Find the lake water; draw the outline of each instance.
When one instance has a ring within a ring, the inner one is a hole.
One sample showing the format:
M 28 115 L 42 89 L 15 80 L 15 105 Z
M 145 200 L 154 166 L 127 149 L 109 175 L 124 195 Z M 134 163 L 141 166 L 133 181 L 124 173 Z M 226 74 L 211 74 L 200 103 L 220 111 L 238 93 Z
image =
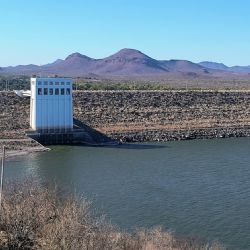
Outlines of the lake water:
M 9 178 L 22 177 L 31 175 L 40 180 L 56 182 L 58 186 L 66 187 L 83 195 L 93 202 L 93 206 L 106 215 L 108 220 L 123 229 L 132 229 L 138 227 L 153 227 L 159 225 L 171 230 L 179 235 L 193 236 L 210 240 L 218 240 L 230 249 L 250 249 L 250 139 L 246 138 L 226 139 L 200 140 L 160 143 L 130 144 L 117 147 L 99 147 L 59 146 L 53 147 L 51 152 L 35 154 L 8 160 L 6 164 L 5 175 Z

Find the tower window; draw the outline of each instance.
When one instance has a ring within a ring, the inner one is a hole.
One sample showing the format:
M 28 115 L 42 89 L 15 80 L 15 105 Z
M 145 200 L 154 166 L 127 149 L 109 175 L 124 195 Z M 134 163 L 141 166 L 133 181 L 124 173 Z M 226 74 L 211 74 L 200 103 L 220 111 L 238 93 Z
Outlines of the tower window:
M 42 95 L 42 88 L 38 88 L 38 95 Z
M 55 95 L 59 95 L 59 89 L 57 87 L 55 90 Z
M 48 95 L 48 88 L 44 88 L 44 95 Z
M 61 90 L 61 95 L 64 95 L 65 93 L 65 89 L 63 87 Z
M 49 95 L 53 95 L 53 88 L 50 88 L 49 91 Z
M 66 91 L 66 95 L 70 95 L 70 88 L 67 88 Z

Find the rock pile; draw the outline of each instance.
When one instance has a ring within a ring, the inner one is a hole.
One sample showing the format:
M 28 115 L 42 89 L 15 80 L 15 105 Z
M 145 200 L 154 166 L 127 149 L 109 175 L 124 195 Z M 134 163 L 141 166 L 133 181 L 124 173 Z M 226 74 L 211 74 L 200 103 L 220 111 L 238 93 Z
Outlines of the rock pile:
M 76 92 L 74 98 L 74 113 L 75 117 L 88 125 L 100 130 L 105 133 L 114 138 L 126 141 L 143 141 L 162 140 L 160 141 L 200 138 L 228 137 L 235 136 L 246 136 L 249 134 L 250 120 L 250 92 L 236 91 L 137 91 L 99 91 L 95 92 Z
M 17 96 L 12 92 L 0 92 L 0 138 L 25 138 L 25 131 L 29 129 L 29 98 L 21 98 Z
M 246 91 L 93 91 L 78 91 L 74 93 L 74 117 L 78 120 L 114 138 L 126 141 L 133 141 L 174 140 L 200 138 L 231 137 L 234 136 L 249 136 L 250 126 L 250 92 Z M 29 129 L 29 98 L 22 99 L 18 97 L 13 93 L 0 92 L 0 138 L 25 138 L 25 131 Z

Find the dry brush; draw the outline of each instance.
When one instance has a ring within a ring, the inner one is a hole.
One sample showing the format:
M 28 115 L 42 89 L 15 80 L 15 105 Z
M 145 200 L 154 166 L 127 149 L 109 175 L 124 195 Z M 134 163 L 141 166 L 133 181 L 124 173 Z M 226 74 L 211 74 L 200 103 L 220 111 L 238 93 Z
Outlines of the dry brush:
M 171 233 L 158 228 L 150 230 L 138 230 L 132 233 L 122 232 L 113 227 L 102 218 L 97 218 L 91 213 L 90 204 L 85 200 L 76 199 L 72 196 L 66 196 L 70 198 L 62 198 L 56 189 L 41 187 L 37 182 L 31 181 L 8 184 L 5 189 L 4 198 L 1 211 L 0 226 L 0 249 L 21 249 L 72 250 L 81 250 L 146 250 L 195 250 L 202 249 L 218 250 L 223 248 L 218 243 L 206 244 L 194 239 L 181 239 L 176 237 Z

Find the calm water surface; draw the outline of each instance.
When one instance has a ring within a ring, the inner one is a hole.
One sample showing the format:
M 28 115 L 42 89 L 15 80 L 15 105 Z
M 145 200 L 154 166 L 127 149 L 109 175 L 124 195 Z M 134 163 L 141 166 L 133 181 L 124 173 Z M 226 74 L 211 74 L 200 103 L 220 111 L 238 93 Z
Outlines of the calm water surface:
M 218 240 L 231 249 L 250 249 L 250 139 L 246 138 L 235 139 L 196 140 L 191 141 L 160 143 L 134 144 L 125 145 L 118 147 L 100 147 L 60 146 L 52 147 L 53 151 L 7 160 L 5 175 L 9 178 L 22 178 L 31 174 L 37 179 L 55 182 L 59 185 L 82 194 L 93 201 L 93 206 L 106 215 L 109 220 L 123 229 L 132 229 L 136 227 L 152 227 L 160 225 L 173 231 L 178 235 L 193 236 L 208 239 Z

